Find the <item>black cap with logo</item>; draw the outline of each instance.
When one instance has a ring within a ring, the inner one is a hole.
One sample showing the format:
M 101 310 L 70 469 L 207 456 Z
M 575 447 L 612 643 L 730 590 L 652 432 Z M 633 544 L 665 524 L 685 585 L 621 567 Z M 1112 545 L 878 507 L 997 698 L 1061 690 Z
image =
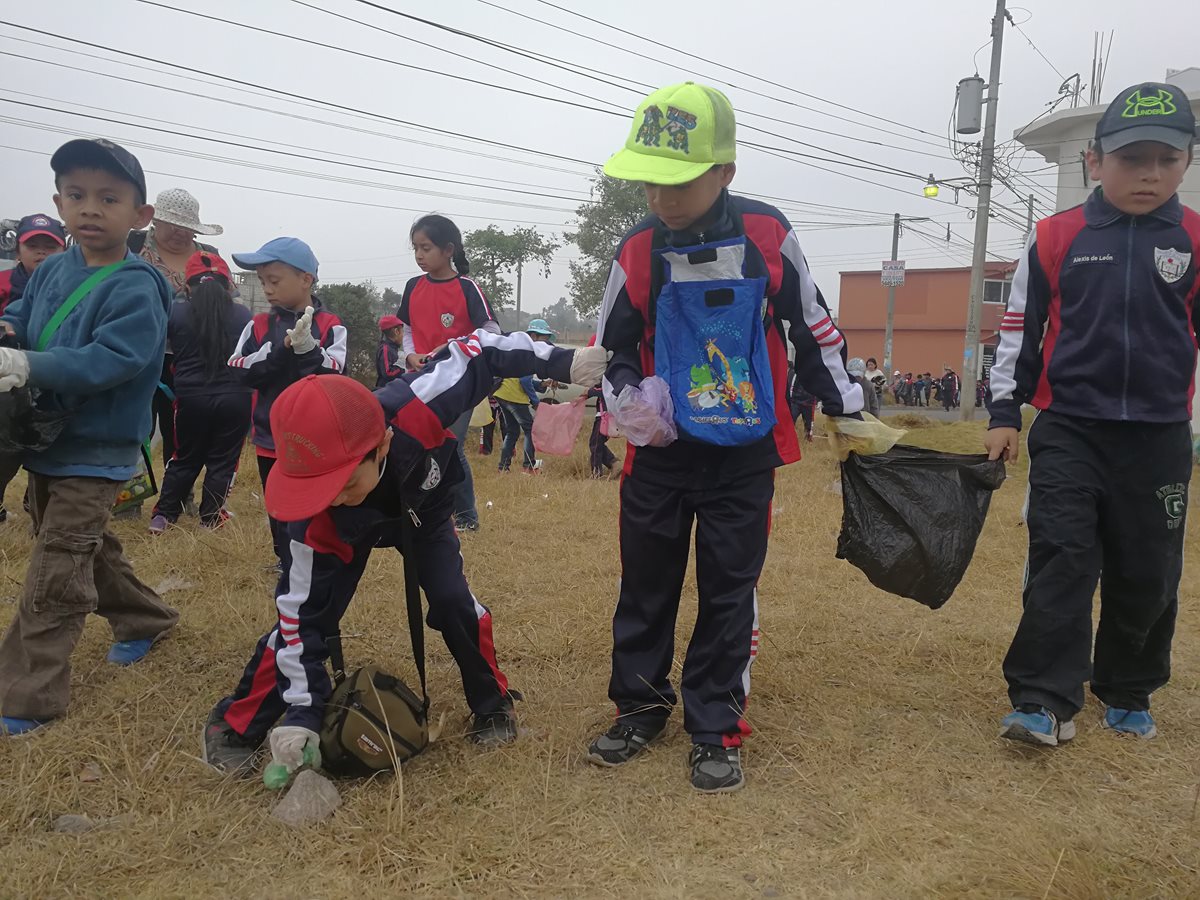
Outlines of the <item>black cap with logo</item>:
M 51 166 L 57 177 L 75 167 L 96 168 L 111 172 L 131 182 L 140 191 L 140 202 L 145 204 L 147 195 L 145 176 L 137 158 L 123 147 L 105 138 L 72 140 L 58 148 L 51 160 Z
M 1166 83 L 1144 83 L 1124 89 L 1109 106 L 1097 124 L 1095 137 L 1100 149 L 1107 153 L 1136 142 L 1151 141 L 1165 144 L 1180 150 L 1189 149 L 1196 137 L 1196 120 L 1188 97 L 1182 89 Z

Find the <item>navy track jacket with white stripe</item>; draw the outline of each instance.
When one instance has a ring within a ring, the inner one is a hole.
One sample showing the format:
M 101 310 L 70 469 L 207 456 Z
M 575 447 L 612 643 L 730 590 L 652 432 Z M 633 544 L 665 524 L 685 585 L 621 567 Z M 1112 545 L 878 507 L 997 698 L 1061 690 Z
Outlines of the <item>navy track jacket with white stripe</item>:
M 996 359 L 990 374 L 990 427 L 1021 427 L 1021 404 L 1086 419 L 1164 423 L 1190 420 L 1199 322 L 1195 301 L 1200 285 L 1200 215 L 1180 204 L 1177 195 L 1149 214 L 1136 216 L 1120 212 L 1097 189 L 1084 204 L 1039 221 L 1014 275 L 1008 308 L 1002 321 Z

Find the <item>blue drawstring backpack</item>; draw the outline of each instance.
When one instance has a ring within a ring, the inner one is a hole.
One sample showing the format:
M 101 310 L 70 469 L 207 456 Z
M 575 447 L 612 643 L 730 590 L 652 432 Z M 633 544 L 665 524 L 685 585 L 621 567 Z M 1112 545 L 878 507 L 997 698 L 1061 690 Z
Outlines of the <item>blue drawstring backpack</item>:
M 750 445 L 770 433 L 776 423 L 773 383 L 764 326 L 766 277 L 745 278 L 746 238 L 742 236 L 688 247 L 668 247 L 654 251 L 662 268 L 664 282 L 655 301 L 655 372 L 669 384 L 677 426 L 682 434 L 701 442 L 723 446 Z

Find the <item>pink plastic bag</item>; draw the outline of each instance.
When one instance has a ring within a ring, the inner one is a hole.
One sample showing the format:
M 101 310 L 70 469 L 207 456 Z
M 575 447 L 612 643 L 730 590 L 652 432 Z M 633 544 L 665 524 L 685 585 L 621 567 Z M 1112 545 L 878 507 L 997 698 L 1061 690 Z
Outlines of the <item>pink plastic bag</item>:
M 611 413 L 605 411 L 600 414 L 600 434 L 608 438 L 622 437 L 622 433 L 615 419 Z
M 585 395 L 567 403 L 554 404 L 544 403 L 539 404 L 535 413 L 533 429 L 533 439 L 536 450 L 547 455 L 564 456 L 571 456 L 583 422 Z

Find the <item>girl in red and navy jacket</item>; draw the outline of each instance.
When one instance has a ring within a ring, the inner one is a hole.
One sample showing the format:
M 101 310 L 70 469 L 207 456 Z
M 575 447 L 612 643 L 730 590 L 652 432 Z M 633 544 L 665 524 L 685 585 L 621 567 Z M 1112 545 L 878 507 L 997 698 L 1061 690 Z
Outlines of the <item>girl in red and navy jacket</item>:
M 260 476 L 265 487 L 267 476 L 275 462 L 275 446 L 270 427 L 270 409 L 276 397 L 291 384 L 309 374 L 345 372 L 348 333 L 338 317 L 324 310 L 320 300 L 311 292 L 317 278 L 318 262 L 310 247 L 298 238 L 284 237 L 271 240 L 255 253 L 232 254 L 236 265 L 256 271 L 272 310 L 256 315 L 243 331 L 228 364 L 240 373 L 243 383 L 255 389 L 252 440 L 256 447 Z M 289 549 L 284 526 L 270 518 L 274 549 L 279 565 L 286 570 Z
M 425 274 L 412 279 L 406 284 L 397 316 L 405 325 L 403 344 L 406 364 L 409 369 L 417 370 L 451 341 L 479 329 L 498 334 L 501 330 L 489 305 L 478 285 L 467 276 L 470 268 L 459 229 L 451 220 L 432 213 L 417 220 L 410 233 L 416 263 Z M 471 413 L 469 409 L 450 427 L 459 445 L 459 457 L 465 476 L 456 494 L 455 515 L 456 525 L 462 530 L 475 531 L 479 526 L 472 476 L 465 452 L 465 440 Z

